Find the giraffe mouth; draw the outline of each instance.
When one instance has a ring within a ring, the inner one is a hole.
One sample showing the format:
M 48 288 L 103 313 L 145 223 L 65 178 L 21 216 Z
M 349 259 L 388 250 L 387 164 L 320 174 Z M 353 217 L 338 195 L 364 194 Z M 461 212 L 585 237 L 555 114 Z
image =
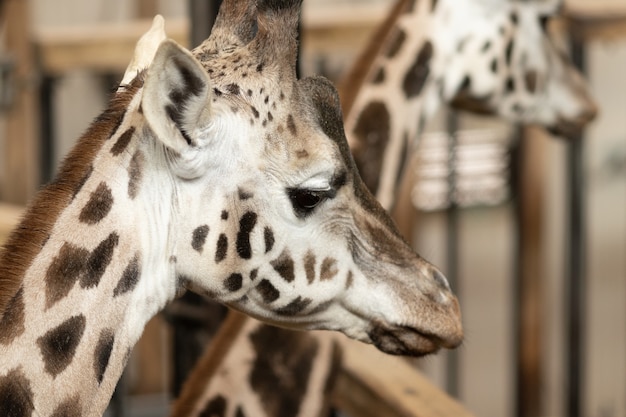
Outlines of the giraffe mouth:
M 462 342 L 462 338 L 454 337 L 446 338 L 408 326 L 389 327 L 381 323 L 374 323 L 368 334 L 372 343 L 380 350 L 388 354 L 419 357 L 434 353 L 436 353 L 441 347 L 451 349 L 457 347 Z

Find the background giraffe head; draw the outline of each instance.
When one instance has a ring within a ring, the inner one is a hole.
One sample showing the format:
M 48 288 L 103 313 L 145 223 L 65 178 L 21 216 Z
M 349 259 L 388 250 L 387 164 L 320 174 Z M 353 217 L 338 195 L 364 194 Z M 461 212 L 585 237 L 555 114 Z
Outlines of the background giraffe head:
M 504 0 L 475 0 L 461 3 L 449 0 L 440 0 L 433 21 L 433 72 L 439 76 L 437 80 L 443 99 L 452 102 L 455 106 L 499 115 L 516 122 L 540 124 L 554 133 L 567 136 L 577 132 L 596 116 L 597 109 L 582 76 L 567 56 L 559 48 L 548 32 L 548 23 L 561 6 L 562 0 L 536 0 L 526 1 Z
M 211 37 L 191 53 L 170 41 L 161 42 L 145 75 L 141 110 L 145 118 L 144 135 L 153 138 L 155 162 L 164 164 L 173 187 L 172 216 L 168 241 L 180 284 L 263 320 L 297 329 L 333 329 L 363 341 L 373 343 L 385 352 L 417 355 L 460 344 L 462 335 L 459 306 L 443 275 L 409 248 L 390 219 L 360 180 L 346 142 L 337 91 L 327 80 L 315 77 L 297 80 L 295 75 L 296 31 L 301 1 L 260 1 L 256 10 L 253 2 L 224 2 Z

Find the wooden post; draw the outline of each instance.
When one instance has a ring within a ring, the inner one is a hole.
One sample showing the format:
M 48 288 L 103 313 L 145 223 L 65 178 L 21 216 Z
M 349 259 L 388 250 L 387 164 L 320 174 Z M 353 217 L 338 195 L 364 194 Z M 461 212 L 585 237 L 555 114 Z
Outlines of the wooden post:
M 136 0 L 136 11 L 135 16 L 138 18 L 153 18 L 158 12 L 158 5 L 156 0 Z
M 541 400 L 542 384 L 541 378 L 542 362 L 541 357 L 542 337 L 542 287 L 541 260 L 543 241 L 543 188 L 545 144 L 545 137 L 535 128 L 526 127 L 521 129 L 517 152 L 517 178 L 514 179 L 517 192 L 516 198 L 517 236 L 517 259 L 514 288 L 514 305 L 516 364 L 516 394 L 515 415 L 522 417 L 537 417 L 541 415 Z
M 4 20 L 6 25 L 6 50 L 13 58 L 15 62 L 14 76 L 15 90 L 14 102 L 7 114 L 6 132 L 3 159 L 4 171 L 1 176 L 0 193 L 0 198 L 5 201 L 13 203 L 22 204 L 33 196 L 40 183 L 38 141 L 38 111 L 34 64 L 34 56 L 31 38 L 29 16 L 29 2 L 25 0 L 5 0 L 3 7 Z

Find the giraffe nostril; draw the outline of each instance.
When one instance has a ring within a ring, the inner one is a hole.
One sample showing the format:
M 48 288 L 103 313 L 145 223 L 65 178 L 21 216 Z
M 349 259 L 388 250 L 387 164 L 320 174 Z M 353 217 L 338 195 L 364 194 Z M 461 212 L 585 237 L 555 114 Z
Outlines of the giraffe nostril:
M 439 270 L 435 269 L 434 269 L 432 273 L 432 276 L 434 280 L 440 287 L 449 291 L 450 287 L 448 282 L 445 276 Z

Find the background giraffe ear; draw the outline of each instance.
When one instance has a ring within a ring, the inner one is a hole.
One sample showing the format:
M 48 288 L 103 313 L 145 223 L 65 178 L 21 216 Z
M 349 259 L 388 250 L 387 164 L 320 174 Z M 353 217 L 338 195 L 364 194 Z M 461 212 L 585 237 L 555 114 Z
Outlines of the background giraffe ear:
M 142 108 L 148 123 L 159 140 L 172 149 L 182 154 L 187 148 L 198 146 L 200 133 L 210 122 L 211 111 L 210 107 L 211 93 L 210 82 L 207 74 L 199 62 L 185 49 L 173 41 L 167 40 L 160 44 L 153 61 L 147 72 L 143 87 Z

